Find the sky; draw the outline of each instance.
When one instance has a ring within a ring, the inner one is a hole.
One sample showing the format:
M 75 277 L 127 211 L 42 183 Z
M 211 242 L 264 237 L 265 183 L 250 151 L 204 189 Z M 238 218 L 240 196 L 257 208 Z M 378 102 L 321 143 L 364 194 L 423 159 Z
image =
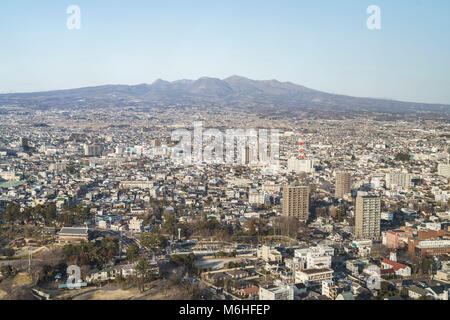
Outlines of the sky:
M 196 79 L 204 76 L 222 78 L 237 75 L 259 80 L 275 79 L 292 82 L 323 91 L 355 96 L 384 98 L 408 101 L 450 104 L 450 1 L 446 0 L 312 0 L 308 1 L 298 0 L 144 0 L 17 0 L 0 2 L 0 93 L 41 91 L 108 84 L 130 84 L 151 83 L 157 79 L 172 81 L 180 79 Z M 378 5 L 381 15 L 381 30 L 368 30 L 366 22 L 369 16 L 366 9 L 371 5 Z M 77 4 L 81 13 L 81 29 L 67 29 L 67 7 Z

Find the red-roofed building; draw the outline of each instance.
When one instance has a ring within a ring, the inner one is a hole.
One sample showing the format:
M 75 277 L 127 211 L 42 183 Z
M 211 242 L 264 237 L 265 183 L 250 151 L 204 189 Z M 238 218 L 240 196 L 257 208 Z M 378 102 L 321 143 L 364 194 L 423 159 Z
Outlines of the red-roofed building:
M 409 266 L 387 259 L 383 259 L 381 262 L 381 271 L 386 270 L 393 269 L 395 274 L 395 275 L 402 276 L 411 276 L 411 269 Z
M 239 290 L 238 293 L 239 295 L 243 296 L 247 296 L 252 297 L 258 295 L 259 291 L 259 287 L 257 286 L 251 286 L 253 287 L 244 288 Z

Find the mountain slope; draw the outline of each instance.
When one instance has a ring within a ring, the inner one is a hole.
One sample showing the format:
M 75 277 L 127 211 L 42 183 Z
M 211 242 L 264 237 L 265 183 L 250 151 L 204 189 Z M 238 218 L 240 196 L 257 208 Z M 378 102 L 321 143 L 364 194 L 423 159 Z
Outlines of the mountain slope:
M 143 106 L 150 105 L 154 103 L 165 104 L 196 104 L 200 105 L 211 104 L 267 109 L 288 110 L 326 110 L 368 112 L 406 113 L 423 112 L 450 113 L 450 106 L 446 105 L 404 102 L 389 100 L 366 98 L 359 98 L 322 92 L 288 82 L 280 82 L 276 80 L 259 81 L 237 76 L 222 79 L 204 77 L 197 80 L 180 80 L 172 82 L 157 80 L 151 84 L 141 84 L 132 86 L 122 85 L 109 85 L 76 89 L 43 92 L 29 93 L 6 94 L 0 95 L 0 106 L 11 105 L 33 108 L 71 108 L 120 107 L 136 105 Z

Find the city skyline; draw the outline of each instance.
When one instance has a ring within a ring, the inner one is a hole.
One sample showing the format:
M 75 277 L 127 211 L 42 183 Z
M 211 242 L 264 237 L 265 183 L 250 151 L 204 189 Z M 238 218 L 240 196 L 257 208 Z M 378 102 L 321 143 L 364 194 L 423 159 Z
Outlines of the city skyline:
M 167 317 L 226 318 L 230 316 L 276 318 L 290 307 L 297 312 L 311 301 L 449 301 L 450 291 L 450 64 L 449 1 L 365 0 L 280 1 L 158 0 L 85 0 L 39 1 L 21 0 L 0 4 L 0 226 L 0 301 L 50 300 L 68 303 L 72 300 L 157 301 L 145 306 L 146 311 L 160 309 Z M 119 304 L 97 310 L 117 314 Z M 315 302 L 310 306 L 327 318 Z M 272 301 L 289 300 L 285 305 Z

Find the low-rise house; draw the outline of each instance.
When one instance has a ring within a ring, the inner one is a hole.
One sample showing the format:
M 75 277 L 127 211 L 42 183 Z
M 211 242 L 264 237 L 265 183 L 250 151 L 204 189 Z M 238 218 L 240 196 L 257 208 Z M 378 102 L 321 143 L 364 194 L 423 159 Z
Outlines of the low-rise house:
M 225 272 L 233 279 L 242 279 L 248 277 L 249 273 L 245 270 L 233 270 Z
M 422 297 L 426 297 L 428 294 L 428 292 L 424 289 L 414 285 L 413 285 L 408 288 L 408 296 L 413 299 L 419 299 Z
M 438 286 L 434 286 L 424 289 L 430 294 L 428 295 L 434 298 L 432 299 L 439 300 L 443 300 L 447 301 L 448 300 L 450 287 L 449 285 L 436 285 Z
M 250 298 L 255 297 L 259 294 L 259 287 L 257 286 L 252 286 L 250 287 L 244 288 L 237 291 L 238 295 L 245 297 L 245 296 Z
M 449 282 L 450 284 L 450 270 L 439 270 L 436 272 L 435 279 L 438 280 L 446 282 Z
M 395 275 L 400 276 L 406 277 L 411 276 L 411 269 L 409 266 L 387 259 L 383 259 L 381 262 L 381 270 L 386 270 L 393 269 L 395 274 Z

